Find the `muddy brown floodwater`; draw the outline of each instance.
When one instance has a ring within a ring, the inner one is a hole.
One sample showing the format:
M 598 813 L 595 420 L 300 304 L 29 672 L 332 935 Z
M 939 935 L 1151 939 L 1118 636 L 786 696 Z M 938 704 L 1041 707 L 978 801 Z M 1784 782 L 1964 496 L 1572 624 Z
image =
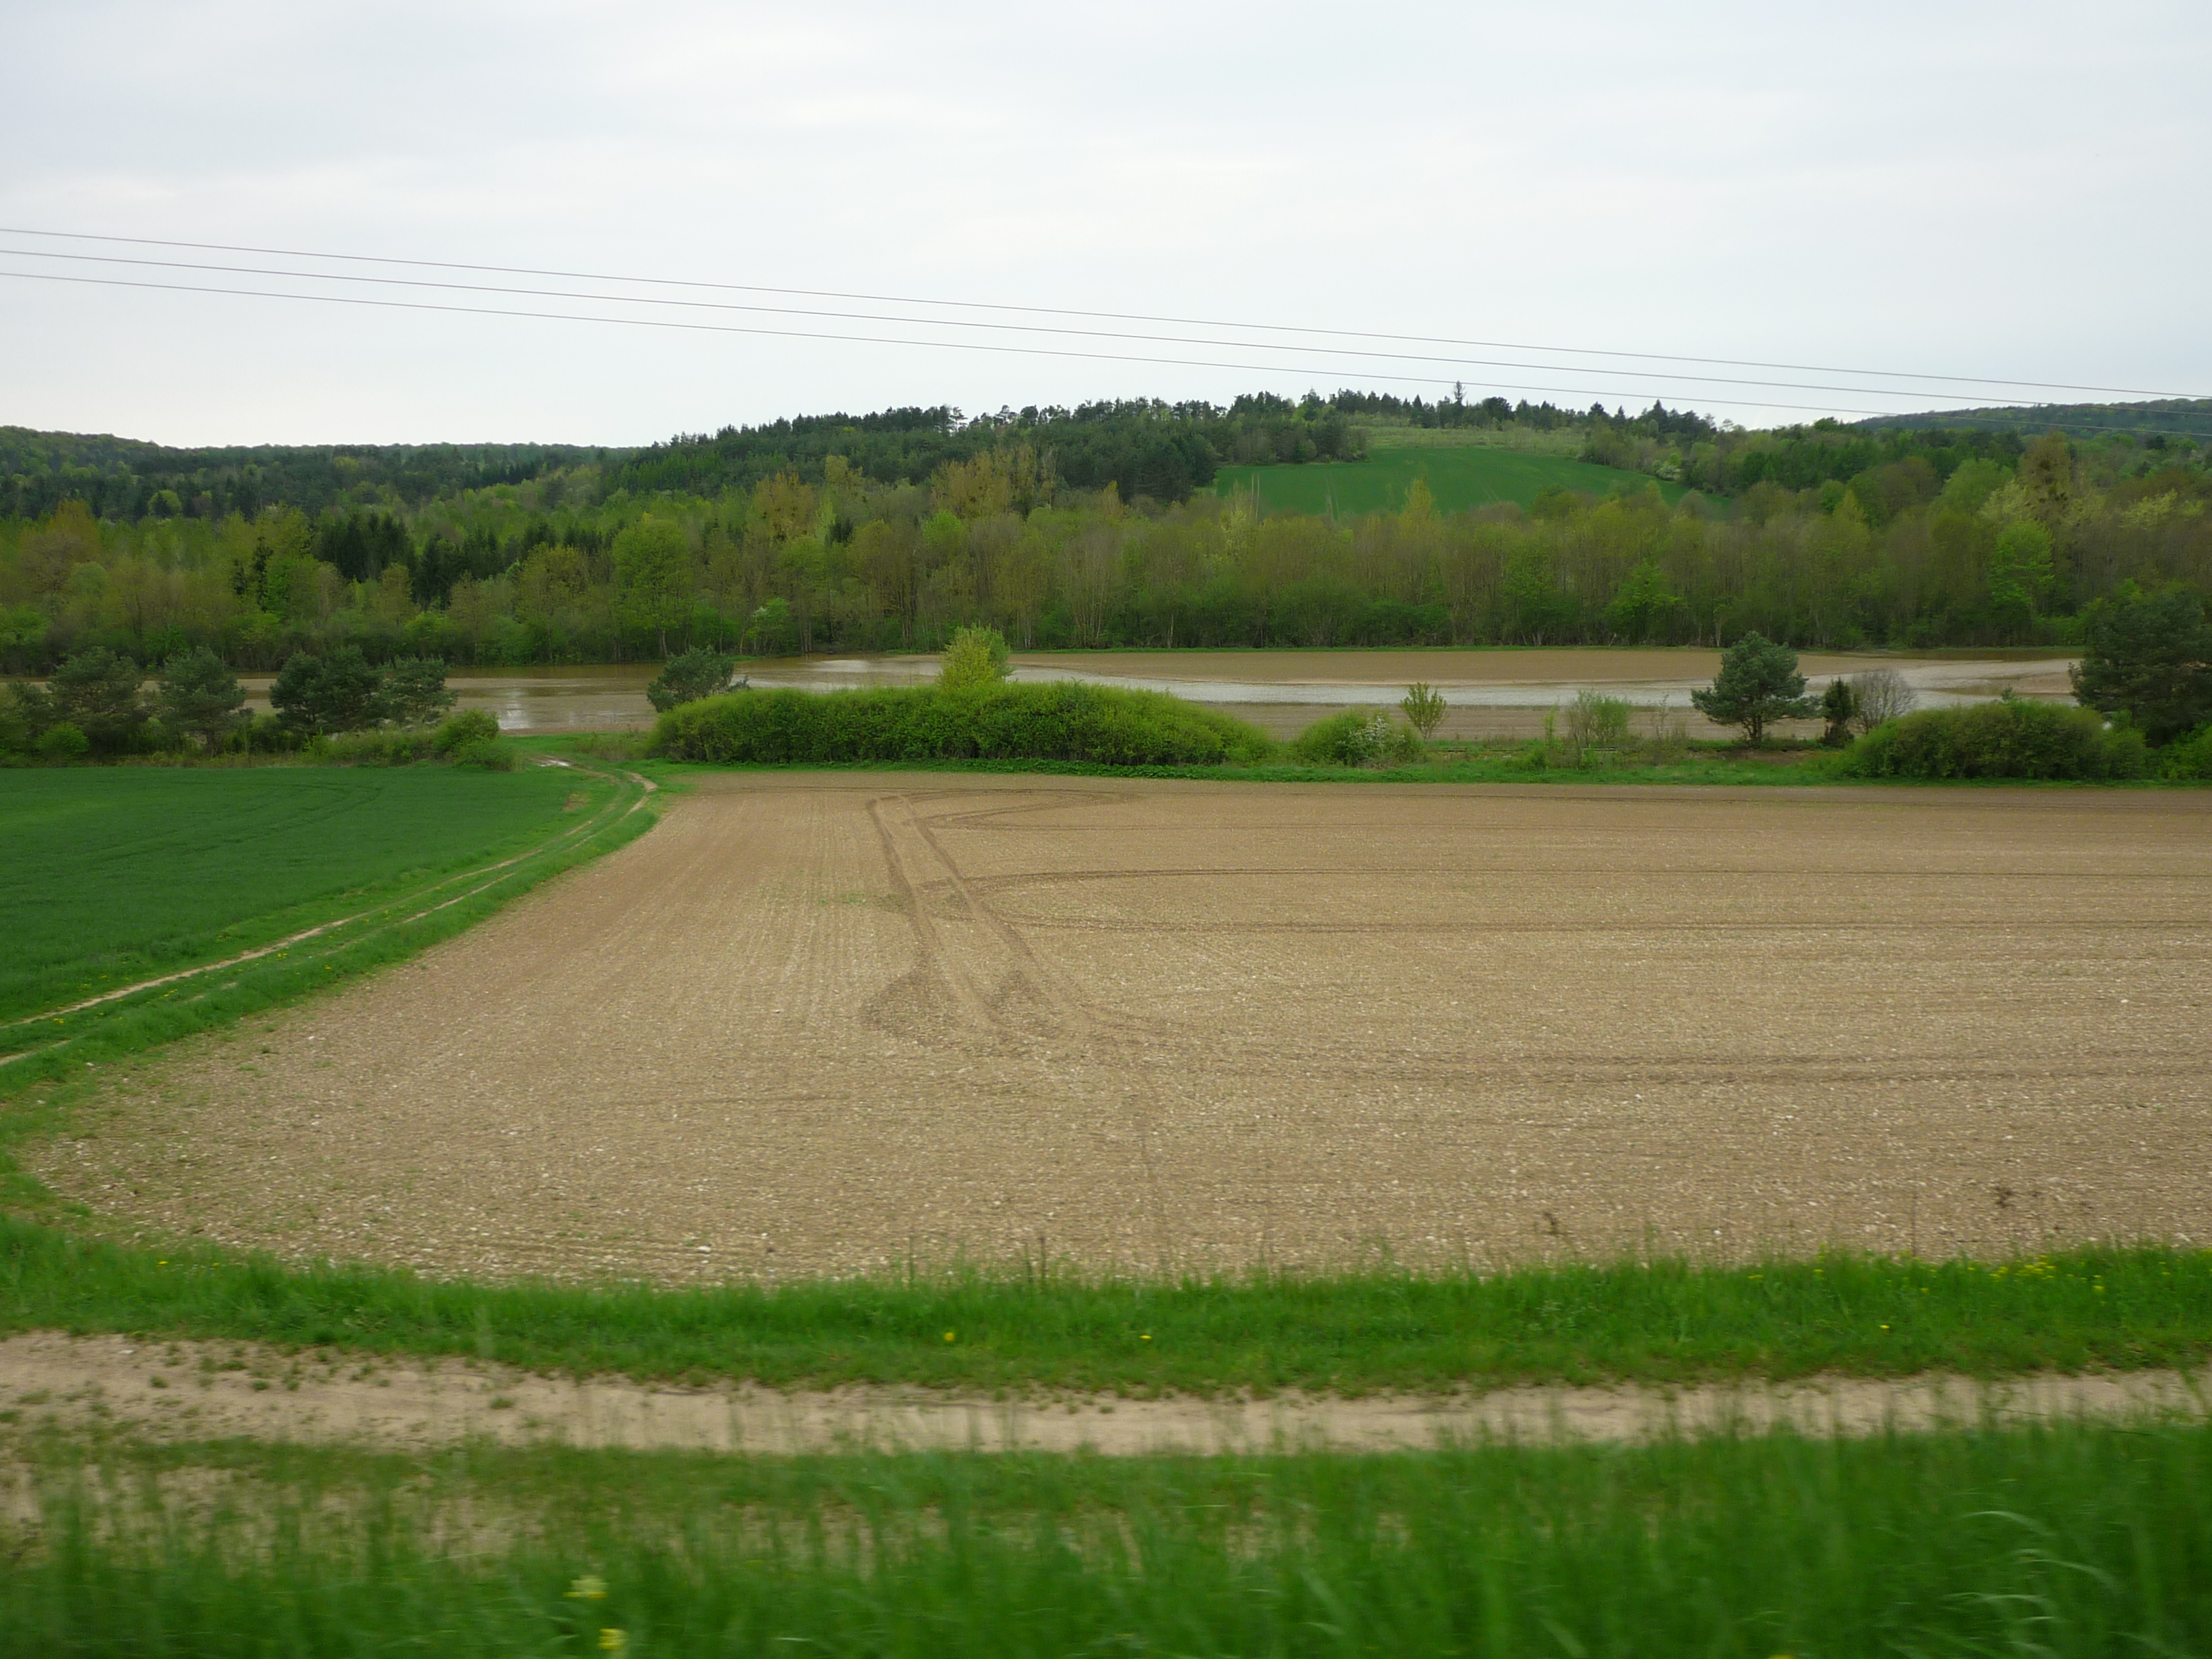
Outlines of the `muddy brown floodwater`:
M 67 1137 L 28 1150 L 37 1173 L 130 1229 L 459 1273 L 714 1279 L 1047 1253 L 1096 1267 L 1184 1268 L 1553 1258 L 1646 1248 L 1734 1257 L 1822 1247 L 1991 1254 L 2078 1238 L 2211 1237 L 2212 797 L 2196 793 L 1279 786 L 878 774 L 706 775 L 653 833 L 402 968 L 245 1029 L 179 1046 L 128 1070 Z
M 1413 680 L 1437 685 L 1448 705 L 1437 735 L 1447 738 L 1530 737 L 1542 731 L 1545 716 L 1585 689 L 1601 690 L 1650 710 L 1663 702 L 1698 736 L 1721 735 L 1690 709 L 1689 693 L 1717 673 L 1720 653 L 1696 648 L 1576 648 L 1047 652 L 1018 653 L 1012 678 L 1030 683 L 1071 679 L 1160 690 L 1221 707 L 1280 738 L 1347 706 L 1395 703 Z M 654 717 L 645 691 L 660 664 L 454 670 L 449 678 L 462 707 L 488 711 L 510 732 L 574 732 L 644 728 Z M 1887 667 L 1900 672 L 1929 706 L 1995 697 L 2006 690 L 2047 699 L 2069 697 L 2068 659 L 2020 653 L 1990 657 L 1804 654 L 1800 664 L 1816 693 L 1830 677 Z M 925 684 L 938 672 L 937 656 L 908 653 L 748 660 L 744 668 L 754 685 L 821 689 Z M 265 711 L 271 676 L 246 677 L 252 708 Z M 1797 735 L 1819 732 L 1819 721 L 1784 724 L 1776 730 Z

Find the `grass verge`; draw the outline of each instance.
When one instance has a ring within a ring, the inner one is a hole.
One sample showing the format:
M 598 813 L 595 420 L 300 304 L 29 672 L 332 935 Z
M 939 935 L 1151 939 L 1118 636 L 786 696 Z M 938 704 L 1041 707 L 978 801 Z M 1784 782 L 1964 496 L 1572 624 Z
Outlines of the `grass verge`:
M 203 1249 L 155 1250 L 85 1237 L 20 1218 L 0 1218 L 0 1328 L 214 1339 L 501 1362 L 526 1369 L 682 1381 L 742 1376 L 775 1385 L 898 1383 L 968 1389 L 1165 1391 L 1447 1389 L 1548 1381 L 1667 1383 L 1832 1373 L 1882 1376 L 1942 1370 L 1985 1377 L 2039 1370 L 2195 1366 L 2212 1357 L 2212 1253 L 2153 1248 L 2089 1249 L 1988 1266 L 1838 1255 L 1744 1269 L 1658 1262 L 1526 1267 L 1492 1273 L 1139 1281 L 965 1273 L 696 1289 L 447 1282 L 368 1267 L 295 1267 Z
M 0 1618 L 21 1652 L 171 1656 L 474 1655 L 1264 1655 L 1700 1656 L 2191 1654 L 2212 1645 L 2212 1431 L 2148 1424 L 2133 1429 L 2065 1425 L 1818 1442 L 1783 1436 L 1615 1449 L 1479 1447 L 1419 1455 L 1107 1459 L 948 1456 L 769 1460 L 482 1449 L 429 1460 L 221 1447 L 101 1452 L 60 1443 L 34 1453 L 40 1518 L 0 1581 Z

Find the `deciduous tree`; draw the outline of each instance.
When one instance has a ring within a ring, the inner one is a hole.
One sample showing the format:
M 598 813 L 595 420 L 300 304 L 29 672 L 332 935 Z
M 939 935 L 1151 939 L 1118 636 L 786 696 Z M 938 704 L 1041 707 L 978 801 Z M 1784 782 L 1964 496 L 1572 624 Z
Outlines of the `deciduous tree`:
M 1011 653 L 1005 640 L 996 629 L 965 627 L 957 629 L 943 652 L 939 679 L 939 687 L 950 690 L 984 688 L 1001 683 L 1007 678 Z

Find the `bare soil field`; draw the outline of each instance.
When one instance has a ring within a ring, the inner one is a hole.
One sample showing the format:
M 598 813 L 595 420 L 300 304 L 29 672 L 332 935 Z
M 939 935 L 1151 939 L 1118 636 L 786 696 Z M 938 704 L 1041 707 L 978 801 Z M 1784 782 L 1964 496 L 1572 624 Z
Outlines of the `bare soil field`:
M 416 1266 L 435 1273 L 711 1280 L 1033 1255 L 1139 1271 L 1558 1258 L 1647 1249 L 1733 1258 L 1833 1246 L 1944 1255 L 2118 1236 L 2203 1243 L 2211 1234 L 2212 797 L 2193 793 L 1279 786 L 880 774 L 707 775 L 653 833 L 408 965 L 246 1029 L 176 1046 L 119 1073 L 67 1136 L 26 1149 L 35 1172 L 126 1231 Z

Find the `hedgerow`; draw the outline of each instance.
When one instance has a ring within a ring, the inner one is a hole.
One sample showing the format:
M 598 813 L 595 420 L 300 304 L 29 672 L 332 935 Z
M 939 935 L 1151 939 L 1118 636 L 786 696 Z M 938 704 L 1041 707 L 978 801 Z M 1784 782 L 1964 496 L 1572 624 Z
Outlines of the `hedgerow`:
M 659 716 L 651 750 L 665 758 L 726 763 L 817 763 L 979 758 L 1065 761 L 1113 765 L 1240 764 L 1266 758 L 1274 745 L 1256 729 L 1224 714 L 1158 693 L 1065 683 L 1042 685 L 1005 684 L 950 690 L 933 686 L 817 693 L 788 689 L 746 690 L 680 706 Z
M 2095 711 L 2012 698 L 1960 708 L 1926 710 L 1884 723 L 1859 738 L 1838 757 L 1836 769 L 1843 775 L 1930 779 L 2012 778 L 2033 780 L 2100 780 L 2143 777 L 2150 768 L 2142 734 L 2126 727 L 2108 728 Z

